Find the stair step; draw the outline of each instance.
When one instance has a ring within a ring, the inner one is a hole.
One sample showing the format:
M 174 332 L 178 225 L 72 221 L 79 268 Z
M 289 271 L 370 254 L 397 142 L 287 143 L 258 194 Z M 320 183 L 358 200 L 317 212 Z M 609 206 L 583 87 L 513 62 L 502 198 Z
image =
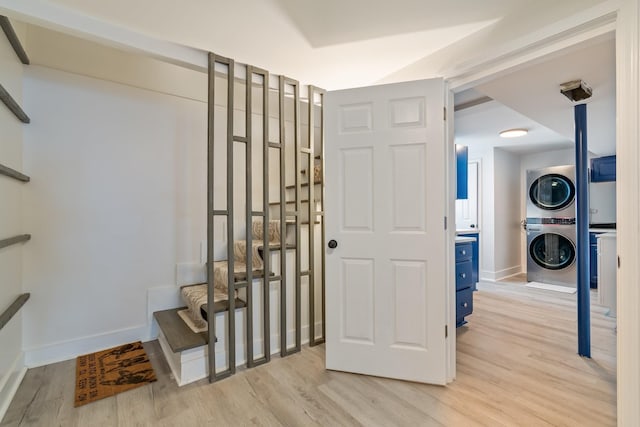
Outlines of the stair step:
M 208 343 L 208 332 L 195 333 L 189 328 L 178 314 L 178 312 L 188 307 L 180 307 L 178 308 L 154 312 L 153 314 L 169 345 L 174 353 L 181 352 L 190 349 L 200 347 Z M 228 300 L 219 301 L 214 304 L 214 313 L 225 312 L 229 307 Z M 247 306 L 244 300 L 235 298 L 236 309 L 241 309 Z M 203 318 L 207 319 L 207 305 L 202 306 Z
M 193 348 L 202 346 L 208 343 L 208 332 L 195 333 L 189 328 L 178 314 L 177 312 L 187 308 L 185 307 L 179 308 L 154 312 L 153 315 L 167 340 L 173 352 L 176 353 Z

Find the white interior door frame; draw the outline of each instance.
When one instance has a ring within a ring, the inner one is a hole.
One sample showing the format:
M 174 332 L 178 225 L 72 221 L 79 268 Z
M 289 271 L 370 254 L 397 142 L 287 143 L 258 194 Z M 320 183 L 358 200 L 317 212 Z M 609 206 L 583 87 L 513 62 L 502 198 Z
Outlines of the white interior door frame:
M 617 274 L 618 291 L 617 368 L 617 425 L 640 425 L 640 406 L 636 405 L 640 398 L 640 366 L 637 362 L 640 358 L 640 314 L 637 309 L 640 304 L 640 288 L 637 284 L 640 276 L 640 264 L 636 262 L 640 249 L 640 195 L 637 190 L 640 185 L 640 170 L 636 167 L 640 162 L 640 148 L 637 143 L 640 138 L 640 0 L 621 0 L 606 2 L 543 29 L 505 52 L 497 52 L 488 60 L 462 68 L 448 71 L 445 76 L 452 91 L 458 92 L 498 77 L 562 49 L 613 31 L 616 33 L 616 107 L 617 111 L 616 144 L 618 157 L 617 168 L 617 227 L 618 231 L 617 248 L 620 263 Z M 449 168 L 456 167 L 450 163 Z

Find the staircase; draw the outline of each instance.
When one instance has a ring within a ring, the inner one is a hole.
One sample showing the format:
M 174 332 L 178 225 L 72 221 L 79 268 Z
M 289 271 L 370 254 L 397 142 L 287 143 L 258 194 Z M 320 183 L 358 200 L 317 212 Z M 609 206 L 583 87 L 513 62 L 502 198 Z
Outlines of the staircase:
M 207 283 L 181 286 L 180 294 L 186 306 L 155 312 L 154 317 L 158 324 L 160 330 L 158 339 L 177 383 L 181 386 L 209 376 L 207 361 L 207 346 L 208 342 L 207 321 L 210 312 L 207 302 Z M 229 307 L 229 296 L 227 282 L 229 263 L 226 259 L 214 263 L 214 301 L 213 314 L 228 313 Z M 264 249 L 262 223 L 255 222 L 252 231 L 252 276 L 254 280 L 252 286 L 257 287 L 262 286 L 264 273 Z M 237 240 L 234 245 L 234 276 L 236 289 L 247 287 L 247 240 Z M 269 230 L 269 250 L 278 253 L 281 248 L 279 229 L 280 221 L 270 221 Z M 241 323 L 245 318 L 246 296 L 240 296 L 237 290 L 234 297 L 237 322 Z M 288 225 L 285 240 L 286 249 L 295 249 L 294 245 L 288 242 L 292 240 Z M 224 360 L 220 360 L 219 366 L 224 366 Z M 277 277 L 271 272 L 271 278 Z

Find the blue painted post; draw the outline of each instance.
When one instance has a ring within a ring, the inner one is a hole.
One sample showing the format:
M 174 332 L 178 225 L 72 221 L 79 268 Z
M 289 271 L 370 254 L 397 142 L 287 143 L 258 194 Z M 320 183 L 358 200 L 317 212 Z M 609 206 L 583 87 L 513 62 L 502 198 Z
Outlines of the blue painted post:
M 577 238 L 576 244 L 577 248 L 577 307 L 578 329 L 578 352 L 580 356 L 591 358 L 590 329 L 590 297 L 589 256 L 589 233 L 588 229 L 589 221 L 588 187 L 587 130 L 586 104 L 575 105 L 575 141 L 576 163 L 576 185 L 577 197 L 576 216 Z

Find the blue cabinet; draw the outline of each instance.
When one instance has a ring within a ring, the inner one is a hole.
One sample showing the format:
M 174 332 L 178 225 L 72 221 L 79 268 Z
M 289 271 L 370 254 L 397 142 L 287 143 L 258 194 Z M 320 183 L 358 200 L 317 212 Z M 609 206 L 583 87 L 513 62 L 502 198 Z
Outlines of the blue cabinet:
M 473 286 L 474 290 L 476 290 L 476 284 L 479 280 L 479 233 L 467 233 L 465 234 L 460 234 L 459 237 L 472 237 L 476 239 L 474 242 L 471 242 L 472 250 L 472 258 L 471 260 L 472 264 Z
M 457 178 L 456 185 L 457 183 L 456 199 L 468 199 L 468 147 L 466 146 L 456 144 L 456 164 Z
M 473 291 L 475 287 L 475 283 L 473 279 L 473 266 L 472 262 L 473 258 L 473 242 L 456 243 L 455 249 L 456 273 L 456 328 L 467 323 L 465 317 L 471 314 L 473 310 Z
M 590 288 L 597 288 L 598 279 L 597 260 L 597 238 L 596 236 L 601 233 L 594 232 L 590 232 L 590 262 L 589 260 L 590 268 Z
M 616 181 L 616 155 L 611 156 L 607 156 L 598 158 L 591 159 L 591 182 L 601 182 Z

